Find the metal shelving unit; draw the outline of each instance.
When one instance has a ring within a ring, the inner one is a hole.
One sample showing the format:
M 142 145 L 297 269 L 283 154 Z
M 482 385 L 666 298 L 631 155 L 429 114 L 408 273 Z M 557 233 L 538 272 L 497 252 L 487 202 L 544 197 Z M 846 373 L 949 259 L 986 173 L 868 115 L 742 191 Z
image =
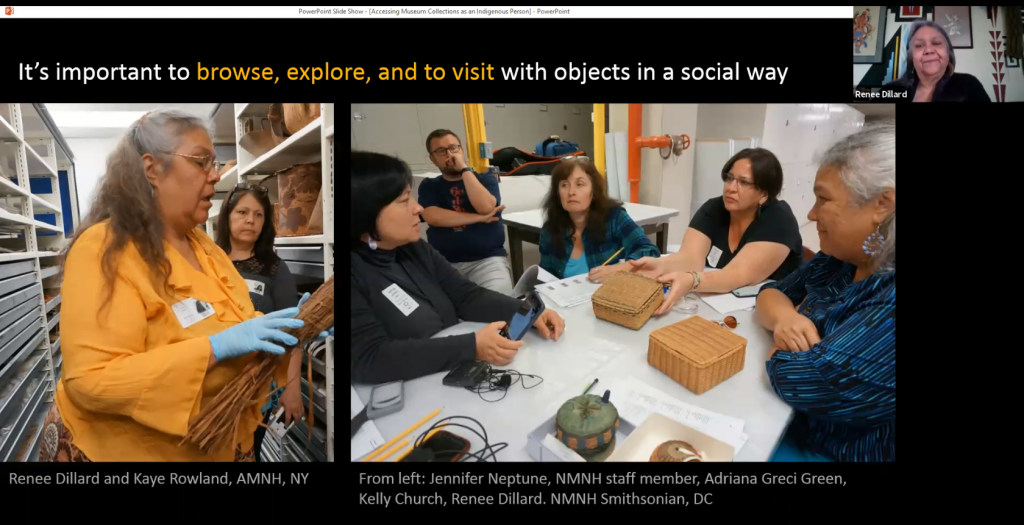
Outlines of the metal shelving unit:
M 254 183 L 294 164 L 320 162 L 322 169 L 322 201 L 324 233 L 300 237 L 279 237 L 275 243 L 277 253 L 288 265 L 300 288 L 315 289 L 334 273 L 334 103 L 321 104 L 321 116 L 262 155 L 254 156 L 240 146 L 246 119 L 260 120 L 267 117 L 270 103 L 218 104 L 210 114 L 218 144 L 227 139 L 227 129 L 232 128 L 237 165 L 223 175 L 216 187 L 219 199 L 224 197 L 239 182 Z M 265 435 L 264 461 L 333 461 L 333 337 L 325 358 L 314 360 L 314 376 L 323 379 L 326 391 L 321 394 L 316 390 L 315 385 L 306 385 L 304 400 L 308 410 L 309 386 L 314 386 L 313 407 L 319 423 L 326 425 L 326 436 L 318 436 L 319 427 L 314 429 L 313 444 L 307 443 L 306 427 L 299 434 L 295 426 L 286 436 L 284 444 L 270 431 Z M 213 232 L 220 208 L 216 204 L 207 224 L 207 232 Z M 277 202 L 276 183 L 270 190 L 271 202 Z M 326 413 L 326 421 L 319 420 Z
M 74 169 L 74 157 L 43 104 L 2 103 L 0 107 L 0 461 L 34 461 L 38 456 L 42 422 L 52 403 L 61 359 L 58 338 L 51 347 L 49 334 L 59 332 L 59 292 L 57 255 L 67 242 L 64 217 L 71 214 L 73 224 L 77 225 L 78 215 Z M 72 209 L 63 209 L 59 171 L 66 171 Z M 46 215 L 52 216 L 53 223 L 47 222 Z

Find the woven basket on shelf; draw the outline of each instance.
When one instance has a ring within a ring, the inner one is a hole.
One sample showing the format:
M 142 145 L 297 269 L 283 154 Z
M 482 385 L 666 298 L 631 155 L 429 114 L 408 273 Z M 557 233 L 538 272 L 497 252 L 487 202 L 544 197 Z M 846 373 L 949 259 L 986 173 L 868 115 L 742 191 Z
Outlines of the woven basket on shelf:
M 744 368 L 745 359 L 746 339 L 715 323 L 695 316 L 651 332 L 649 342 L 648 363 L 677 382 L 696 394 L 701 394 L 729 378 Z
M 662 284 L 655 280 L 625 271 L 613 274 L 592 296 L 593 309 L 596 317 L 632 329 L 637 330 L 644 325 L 662 303 L 664 299 Z

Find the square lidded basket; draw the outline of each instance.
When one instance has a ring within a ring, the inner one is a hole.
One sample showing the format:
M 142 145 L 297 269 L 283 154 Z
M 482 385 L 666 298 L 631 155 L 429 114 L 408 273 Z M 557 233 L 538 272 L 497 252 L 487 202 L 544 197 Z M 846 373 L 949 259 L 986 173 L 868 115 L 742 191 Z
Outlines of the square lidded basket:
M 664 300 L 663 285 L 656 280 L 625 271 L 614 273 L 591 297 L 595 317 L 636 330 L 644 325 Z
M 649 340 L 648 363 L 694 393 L 700 395 L 744 369 L 745 359 L 746 339 L 715 323 L 696 315 L 684 320 L 651 332 Z

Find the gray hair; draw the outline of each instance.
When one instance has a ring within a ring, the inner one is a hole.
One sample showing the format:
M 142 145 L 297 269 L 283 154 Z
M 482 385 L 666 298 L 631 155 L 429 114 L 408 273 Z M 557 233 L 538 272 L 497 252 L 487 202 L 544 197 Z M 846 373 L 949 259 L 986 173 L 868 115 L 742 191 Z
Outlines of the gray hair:
M 943 37 L 946 43 L 948 56 L 947 74 L 942 78 L 945 78 L 955 67 L 956 61 L 955 52 L 948 34 L 940 24 L 930 20 L 922 19 L 916 21 L 911 25 L 905 38 L 906 44 L 907 64 L 905 72 L 901 76 L 898 82 L 905 85 L 912 85 L 918 81 L 917 73 L 913 63 L 911 48 L 913 37 L 917 31 L 924 27 L 929 27 L 939 32 Z
M 842 139 L 827 150 L 821 160 L 820 167 L 832 167 L 838 170 L 842 180 L 851 193 L 851 205 L 862 207 L 889 189 L 895 190 L 895 175 L 896 161 L 895 144 L 896 136 L 894 121 L 884 121 L 879 123 L 868 125 L 863 129 Z M 879 231 L 886 240 L 873 258 L 883 271 L 895 271 L 895 266 L 895 211 L 879 225 Z
M 146 114 L 132 125 L 107 158 L 106 171 L 99 183 L 90 211 L 79 226 L 74 237 L 63 251 L 62 267 L 76 242 L 87 229 L 109 220 L 109 243 L 104 248 L 102 259 L 107 294 L 102 307 L 107 307 L 111 298 L 118 256 L 128 243 L 133 243 L 146 262 L 157 290 L 166 290 L 170 267 L 163 248 L 164 223 L 154 189 L 146 177 L 143 155 L 149 154 L 160 161 L 166 170 L 174 158 L 171 154 L 180 144 L 185 135 L 200 128 L 212 136 L 209 126 L 205 120 L 178 109 L 161 109 Z
M 176 149 L 185 135 L 196 129 L 203 129 L 210 137 L 214 135 L 211 123 L 190 113 L 176 109 L 158 109 L 144 115 L 130 127 L 125 137 L 126 142 L 129 139 L 140 157 L 148 153 L 163 161 L 162 166 L 166 169 L 173 159 L 168 155 Z

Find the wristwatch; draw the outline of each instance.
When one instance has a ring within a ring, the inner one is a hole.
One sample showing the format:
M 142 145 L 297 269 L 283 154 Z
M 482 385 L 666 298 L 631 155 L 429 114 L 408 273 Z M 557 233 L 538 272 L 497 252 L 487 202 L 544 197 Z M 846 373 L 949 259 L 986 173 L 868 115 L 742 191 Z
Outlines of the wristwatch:
M 473 168 L 471 167 L 466 167 L 460 170 L 459 171 L 460 174 L 471 171 L 473 171 Z

